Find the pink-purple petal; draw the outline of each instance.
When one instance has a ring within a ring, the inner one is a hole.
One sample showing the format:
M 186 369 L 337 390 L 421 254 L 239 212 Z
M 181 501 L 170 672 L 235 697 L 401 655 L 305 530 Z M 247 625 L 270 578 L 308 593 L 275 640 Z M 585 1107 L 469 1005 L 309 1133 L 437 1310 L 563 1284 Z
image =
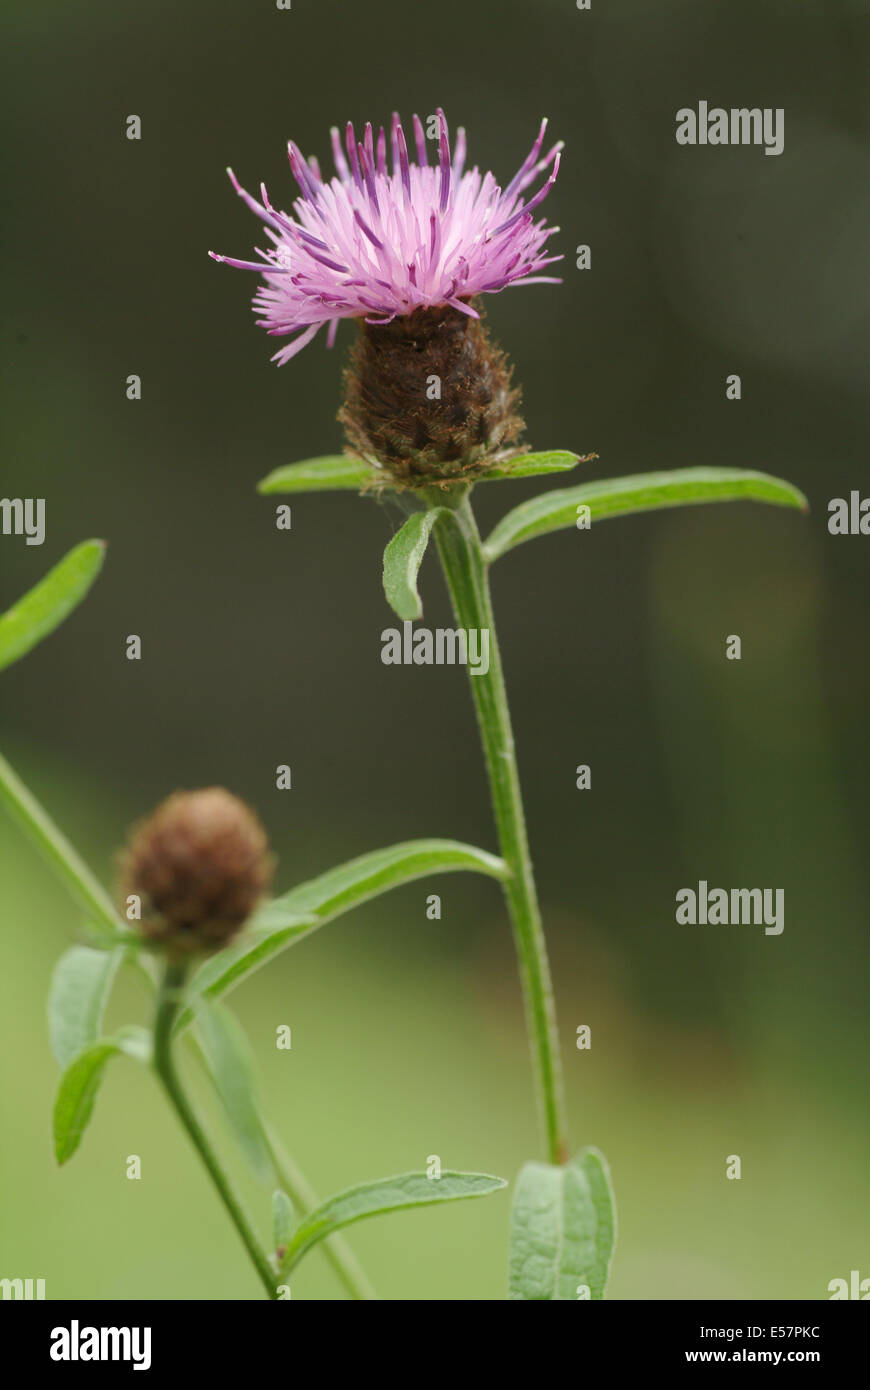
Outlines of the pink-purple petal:
M 558 177 L 561 145 L 557 143 L 542 157 L 545 121 L 517 173 L 502 191 L 492 174 L 465 168 L 466 132 L 457 130 L 452 158 L 446 116 L 438 107 L 438 158 L 431 167 L 423 125 L 417 115 L 412 119 L 417 160 L 412 163 L 402 123 L 394 112 L 389 128 L 389 167 L 386 129 L 366 125 L 360 142 L 348 121 L 343 146 L 338 127 L 329 132 L 336 176 L 324 183 L 316 159 L 305 159 L 294 141 L 288 147 L 291 168 L 300 190 L 289 215 L 272 207 L 264 185 L 259 203 L 229 174 L 236 192 L 265 226 L 271 249 L 257 252 L 263 262 L 209 254 L 234 268 L 258 271 L 263 277 L 252 302 L 259 322 L 271 336 L 289 336 L 290 340 L 273 359 L 283 364 L 304 347 L 325 323 L 328 327 L 327 343 L 331 345 L 340 318 L 356 318 L 383 325 L 418 308 L 447 304 L 472 318 L 478 315 L 470 300 L 483 293 L 496 293 L 509 286 L 559 282 L 540 272 L 561 257 L 545 255 L 545 245 L 556 230 L 532 216 Z M 525 204 L 521 194 L 553 165 L 551 173 Z

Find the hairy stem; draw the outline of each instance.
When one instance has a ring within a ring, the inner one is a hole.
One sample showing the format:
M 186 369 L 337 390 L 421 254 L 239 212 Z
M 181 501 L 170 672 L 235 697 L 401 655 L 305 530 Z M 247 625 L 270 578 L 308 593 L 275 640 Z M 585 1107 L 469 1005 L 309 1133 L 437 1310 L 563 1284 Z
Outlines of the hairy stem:
M 154 1067 L 175 1110 L 191 1141 L 198 1152 L 245 1246 L 270 1299 L 277 1299 L 277 1286 L 275 1273 L 248 1220 L 217 1157 L 211 1142 L 205 1133 L 187 1097 L 175 1067 L 172 1051 L 172 1027 L 181 1003 L 187 967 L 167 963 L 161 983 L 154 1027 Z
M 333 1234 L 320 1242 L 321 1249 L 352 1299 L 359 1300 L 377 1300 L 377 1294 L 351 1248 L 341 1235 Z M 300 1215 L 305 1215 L 319 1205 L 319 1199 L 302 1172 L 285 1151 L 269 1125 L 265 1127 L 266 1141 L 276 1175 L 283 1189 L 292 1200 Z
M 550 1163 L 564 1163 L 567 1159 L 559 1051 L 552 985 L 529 848 L 508 702 L 493 615 L 487 570 L 475 518 L 467 497 L 436 522 L 434 533 L 458 625 L 489 632 L 489 670 L 469 675 L 502 855 L 511 872 L 503 886 L 514 930 L 545 1151 Z

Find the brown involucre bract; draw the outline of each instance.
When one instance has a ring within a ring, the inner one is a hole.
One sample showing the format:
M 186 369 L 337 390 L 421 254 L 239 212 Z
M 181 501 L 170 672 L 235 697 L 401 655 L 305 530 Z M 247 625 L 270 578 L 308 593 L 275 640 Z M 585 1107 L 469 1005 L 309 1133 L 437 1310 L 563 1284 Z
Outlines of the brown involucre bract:
M 150 942 L 171 958 L 180 960 L 192 955 L 213 953 L 228 943 L 252 913 L 271 883 L 274 865 L 265 832 L 253 810 L 222 787 L 174 793 L 133 830 L 121 859 L 123 897 L 138 896 L 141 902 L 141 931 Z
M 511 384 L 511 368 L 503 352 L 492 342 L 481 319 L 471 317 L 448 305 L 423 309 L 385 324 L 371 325 L 361 320 L 345 373 L 345 399 L 339 415 L 352 450 L 384 467 L 386 481 L 404 488 L 454 482 L 479 476 L 496 460 L 514 453 L 525 424 L 516 410 L 521 392 Z

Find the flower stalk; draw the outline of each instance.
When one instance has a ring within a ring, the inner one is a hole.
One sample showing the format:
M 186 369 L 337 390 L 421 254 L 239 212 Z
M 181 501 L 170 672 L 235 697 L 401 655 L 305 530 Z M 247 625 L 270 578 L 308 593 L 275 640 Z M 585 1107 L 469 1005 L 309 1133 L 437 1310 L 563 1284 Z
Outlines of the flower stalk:
M 188 968 L 186 964 L 170 961 L 165 965 L 159 991 L 155 1018 L 153 1063 L 155 1071 L 180 1121 L 210 1176 L 226 1209 L 238 1232 L 269 1298 L 274 1300 L 278 1297 L 275 1275 L 267 1255 L 261 1246 L 208 1137 L 188 1099 L 176 1068 L 172 1050 L 172 1029 L 182 1001 L 184 985 Z
M 450 495 L 440 491 L 433 504 L 450 508 L 439 516 L 433 531 L 458 625 L 489 632 L 490 669 L 470 679 L 502 857 L 512 871 L 504 883 L 504 892 L 514 931 L 545 1152 L 548 1161 L 557 1165 L 568 1161 L 558 1037 L 553 990 L 528 841 L 509 707 L 494 619 L 487 568 L 477 525 L 465 488 L 450 501 Z

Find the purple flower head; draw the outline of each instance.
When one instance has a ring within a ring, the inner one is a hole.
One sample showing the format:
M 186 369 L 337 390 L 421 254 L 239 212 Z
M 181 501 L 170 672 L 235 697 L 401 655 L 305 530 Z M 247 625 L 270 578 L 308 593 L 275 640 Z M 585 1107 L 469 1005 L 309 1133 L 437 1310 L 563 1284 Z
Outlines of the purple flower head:
M 451 157 L 446 118 L 438 108 L 438 159 L 430 166 L 422 122 L 413 116 L 416 163 L 409 158 L 405 133 L 397 115 L 393 114 L 389 140 L 391 172 L 387 160 L 387 137 L 382 126 L 376 139 L 370 123 L 360 143 L 348 122 L 344 152 L 337 128 L 331 130 L 336 176 L 325 182 L 315 159 L 306 161 L 293 141 L 289 145 L 289 161 L 300 191 L 291 216 L 274 208 L 263 185 L 259 203 L 227 171 L 238 194 L 263 223 L 272 246 L 258 252 L 260 263 L 211 254 L 217 261 L 262 273 L 263 281 L 252 301 L 260 325 L 275 337 L 295 336 L 272 359 L 282 365 L 304 347 L 324 324 L 329 324 L 328 342 L 331 347 L 340 318 L 355 318 L 382 325 L 420 309 L 447 305 L 477 319 L 471 298 L 509 285 L 559 281 L 537 273 L 562 257 L 545 255 L 545 242 L 557 230 L 532 216 L 557 177 L 561 142 L 542 156 L 546 119 L 523 165 L 503 190 L 489 171 L 482 175 L 476 166 L 464 173 L 466 138 L 461 128 Z M 552 171 L 526 203 L 522 194 L 552 164 Z

